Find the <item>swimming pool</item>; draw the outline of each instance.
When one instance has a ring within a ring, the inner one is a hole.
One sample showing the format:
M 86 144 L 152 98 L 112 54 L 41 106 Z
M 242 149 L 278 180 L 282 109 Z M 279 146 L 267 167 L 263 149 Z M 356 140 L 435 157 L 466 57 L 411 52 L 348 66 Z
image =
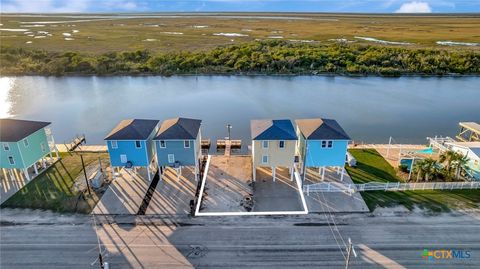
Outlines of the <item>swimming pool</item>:
M 415 151 L 418 153 L 427 154 L 433 154 L 434 152 L 432 147 L 427 148 L 422 150 Z

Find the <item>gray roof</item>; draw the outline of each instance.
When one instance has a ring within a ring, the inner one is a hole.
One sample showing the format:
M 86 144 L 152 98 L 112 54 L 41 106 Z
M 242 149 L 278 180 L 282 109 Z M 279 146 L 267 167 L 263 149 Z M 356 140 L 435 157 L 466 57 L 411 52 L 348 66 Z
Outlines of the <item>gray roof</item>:
M 105 138 L 105 140 L 146 140 L 154 130 L 158 124 L 159 120 L 137 119 L 128 119 L 126 120 L 122 120 Z
M 252 140 L 296 140 L 297 138 L 293 125 L 291 121 L 287 119 L 277 120 L 266 119 L 264 120 L 251 120 L 251 132 Z
M 202 121 L 197 119 L 181 118 L 175 118 L 173 119 L 169 119 L 164 121 L 158 131 L 154 140 L 166 140 L 187 139 L 196 139 L 200 130 L 200 126 Z
M 332 119 L 314 118 L 316 119 L 300 119 L 295 121 L 300 131 L 306 139 L 317 140 L 325 140 L 329 139 L 334 140 L 350 140 L 350 137 L 348 135 L 338 123 L 338 122 Z
M 32 121 L 27 120 L 7 119 L 0 119 L 0 141 L 5 142 L 17 142 L 37 131 L 51 124 L 50 122 Z

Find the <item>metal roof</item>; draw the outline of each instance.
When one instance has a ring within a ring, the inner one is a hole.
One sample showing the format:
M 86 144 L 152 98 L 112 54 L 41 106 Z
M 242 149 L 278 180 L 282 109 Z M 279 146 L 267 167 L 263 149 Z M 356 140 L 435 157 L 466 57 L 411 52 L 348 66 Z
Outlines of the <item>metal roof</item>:
M 251 132 L 252 140 L 296 140 L 297 136 L 295 130 L 291 121 L 287 119 L 276 120 L 267 119 L 263 120 L 251 120 Z
M 327 139 L 336 140 L 350 140 L 350 137 L 348 135 L 338 123 L 337 121 L 332 119 L 315 118 L 313 119 L 300 119 L 295 121 L 300 131 L 306 139 L 317 140 L 329 140 Z
M 35 132 L 51 124 L 50 122 L 32 121 L 27 120 L 9 119 L 0 119 L 0 142 L 17 142 L 25 138 Z
M 105 140 L 146 140 L 150 135 L 157 125 L 160 120 L 136 119 L 127 119 L 121 121 L 105 138 Z
M 200 130 L 200 126 L 202 121 L 197 119 L 181 118 L 175 118 L 173 119 L 169 119 L 164 121 L 158 131 L 154 140 L 166 140 L 187 139 L 196 139 Z
M 472 132 L 479 133 L 480 135 L 480 124 L 479 124 L 475 122 L 460 122 L 459 125 L 472 131 Z

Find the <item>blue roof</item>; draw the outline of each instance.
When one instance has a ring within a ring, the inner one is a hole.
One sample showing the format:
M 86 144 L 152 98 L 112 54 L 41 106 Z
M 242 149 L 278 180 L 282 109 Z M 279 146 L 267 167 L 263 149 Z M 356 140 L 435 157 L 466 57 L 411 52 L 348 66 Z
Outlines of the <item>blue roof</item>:
M 291 121 L 287 119 L 276 120 L 272 120 L 266 119 L 268 120 L 251 120 L 251 132 L 252 140 L 296 140 L 297 136 L 293 125 Z

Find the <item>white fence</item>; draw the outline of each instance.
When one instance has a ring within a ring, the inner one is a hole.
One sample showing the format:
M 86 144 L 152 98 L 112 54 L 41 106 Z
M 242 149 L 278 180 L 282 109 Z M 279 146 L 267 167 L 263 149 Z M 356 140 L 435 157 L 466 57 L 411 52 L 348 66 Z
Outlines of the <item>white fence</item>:
M 385 183 L 383 182 L 371 182 L 363 184 L 340 184 L 336 182 L 323 182 L 320 183 L 303 186 L 303 190 L 308 194 L 311 192 L 341 192 L 352 193 L 358 191 L 404 191 L 427 190 L 445 190 L 468 189 L 480 189 L 480 182 L 428 182 L 412 183 L 390 182 Z

